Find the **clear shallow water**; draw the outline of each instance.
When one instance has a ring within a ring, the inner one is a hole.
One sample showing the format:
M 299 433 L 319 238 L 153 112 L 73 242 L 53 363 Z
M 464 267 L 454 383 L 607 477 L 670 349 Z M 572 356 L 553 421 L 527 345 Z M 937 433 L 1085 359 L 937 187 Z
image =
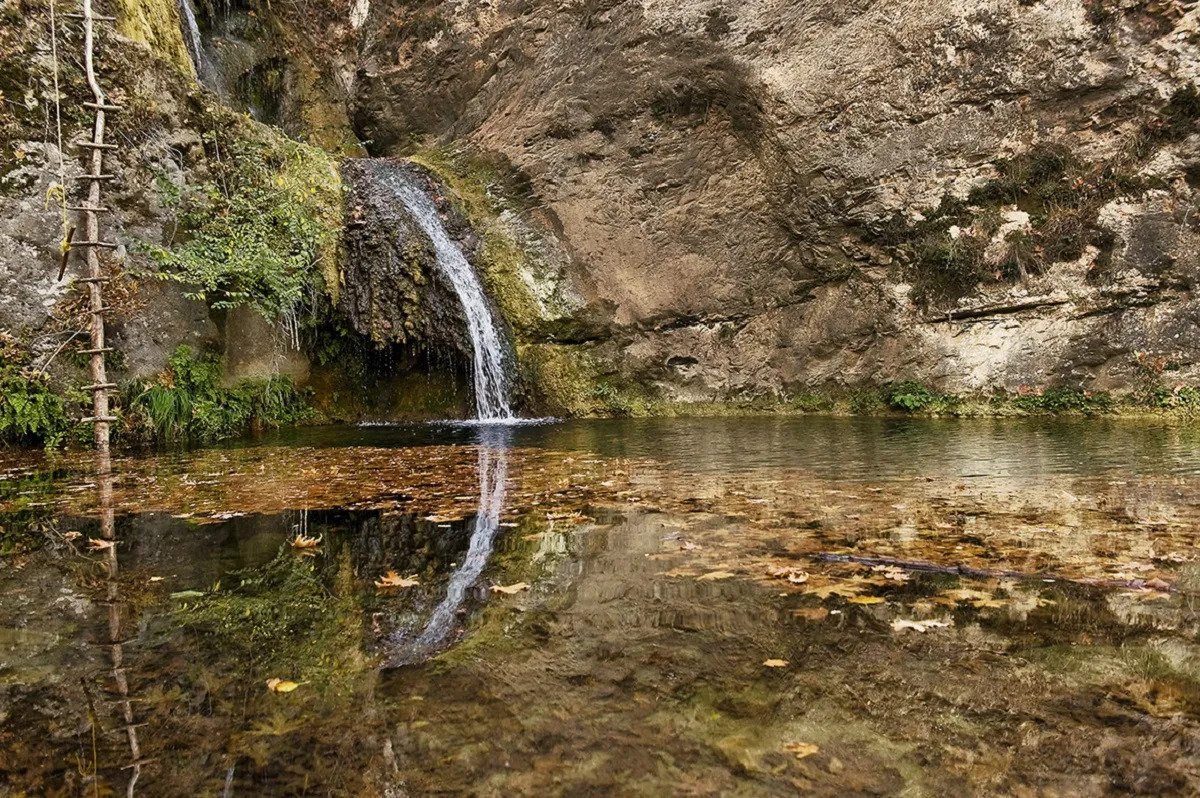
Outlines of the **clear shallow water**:
M 117 546 L 92 553 L 86 543 L 98 530 L 87 462 L 4 455 L 0 495 L 0 793 L 126 791 L 130 753 L 122 733 L 126 705 L 138 726 L 143 764 L 134 790 L 150 795 L 725 794 L 1193 794 L 1200 786 L 1200 659 L 1196 549 L 1200 459 L 1191 428 L 1119 422 L 920 421 L 769 418 L 578 422 L 507 428 L 435 426 L 310 429 L 223 449 L 119 459 Z M 312 550 L 287 545 L 298 531 L 320 541 Z M 290 693 L 270 690 L 269 678 L 298 683 Z M 127 679 L 122 691 L 112 669 L 118 655 Z M 410 585 L 376 587 L 391 572 Z M 121 640 L 111 646 L 114 606 Z
M 1107 471 L 1142 471 L 1188 475 L 1200 475 L 1200 426 L 1117 419 L 930 419 L 809 417 L 787 418 L 601 419 L 558 421 L 540 418 L 512 426 L 511 445 L 567 451 L 586 451 L 606 456 L 651 457 L 687 470 L 744 471 L 754 469 L 801 467 L 823 474 L 873 479 L 927 472 L 981 477 L 1020 474 L 1092 474 Z M 313 446 L 413 446 L 447 442 L 467 444 L 480 440 L 471 423 L 443 423 L 355 427 L 315 427 L 283 432 L 270 439 L 272 443 Z

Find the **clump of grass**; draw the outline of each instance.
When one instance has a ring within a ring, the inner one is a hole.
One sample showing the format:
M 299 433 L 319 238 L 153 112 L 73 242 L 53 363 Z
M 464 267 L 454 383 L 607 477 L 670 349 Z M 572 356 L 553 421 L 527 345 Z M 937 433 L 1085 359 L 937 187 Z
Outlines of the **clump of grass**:
M 1200 388 L 1181 383 L 1167 384 L 1165 377 L 1167 373 L 1178 370 L 1180 364 L 1169 356 L 1140 351 L 1136 356 L 1135 365 L 1135 388 L 1131 397 L 1133 404 L 1153 410 L 1179 411 L 1186 415 L 1193 415 L 1200 411 Z
M 1033 414 L 1052 414 L 1081 413 L 1085 415 L 1091 415 L 1107 413 L 1115 410 L 1116 402 L 1110 394 L 1102 392 L 1090 392 L 1074 387 L 1056 387 L 1018 393 L 1009 399 L 1010 404 L 1017 410 Z
M 824 413 L 832 411 L 835 407 L 835 402 L 831 397 L 809 392 L 803 392 L 787 397 L 786 404 L 789 409 L 804 413 Z
M 51 388 L 48 376 L 32 368 L 27 350 L 11 335 L 0 331 L 0 443 L 30 445 L 56 446 L 63 441 L 70 427 L 63 398 Z
M 313 414 L 307 398 L 288 377 L 276 376 L 261 380 L 246 380 L 230 388 L 222 385 L 220 360 L 215 354 L 202 355 L 185 345 L 175 350 L 169 359 L 167 368 L 152 382 L 128 389 L 126 395 L 131 414 L 128 424 L 146 440 L 207 443 L 245 433 L 253 429 L 297 424 L 309 419 Z
M 1130 148 L 1134 157 L 1141 158 L 1148 157 L 1157 147 L 1167 143 L 1180 141 L 1200 129 L 1200 91 L 1195 84 L 1189 83 L 1175 90 L 1161 110 L 1143 125 Z

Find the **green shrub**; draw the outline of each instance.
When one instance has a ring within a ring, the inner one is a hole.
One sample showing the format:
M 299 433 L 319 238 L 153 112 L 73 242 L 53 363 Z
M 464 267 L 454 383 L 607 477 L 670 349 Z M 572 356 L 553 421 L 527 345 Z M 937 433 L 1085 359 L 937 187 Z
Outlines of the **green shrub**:
M 1178 385 L 1171 388 L 1159 386 L 1147 391 L 1139 392 L 1135 397 L 1136 404 L 1152 409 L 1181 411 L 1186 414 L 1191 415 L 1200 412 L 1200 388 L 1183 385 Z
M 884 393 L 887 405 L 893 409 L 915 412 L 932 409 L 934 405 L 941 403 L 945 398 L 942 394 L 935 392 L 918 382 L 909 381 L 886 387 Z
M 849 391 L 848 404 L 851 412 L 858 414 L 870 414 L 875 413 L 883 409 L 886 403 L 880 390 L 875 388 L 856 388 Z
M 215 309 L 230 309 L 246 304 L 272 322 L 288 315 L 295 319 L 325 284 L 336 284 L 336 252 L 342 220 L 340 178 L 331 157 L 317 149 L 287 140 L 275 140 L 239 119 L 211 121 L 215 129 L 203 135 L 211 181 L 182 189 L 159 177 L 159 193 L 164 204 L 178 208 L 179 240 L 166 247 L 142 244 L 158 268 L 153 276 L 180 282 L 192 289 L 189 296 L 206 302 Z
M 128 404 L 133 414 L 132 425 L 141 428 L 143 438 L 165 441 L 186 441 L 206 443 L 241 434 L 257 427 L 276 427 L 301 423 L 313 415 L 307 396 L 296 388 L 290 377 L 274 376 L 264 380 L 248 380 L 231 387 L 221 385 L 221 364 L 216 354 L 200 355 L 187 345 L 178 347 L 169 359 L 167 369 L 153 382 L 127 392 Z
M 1089 393 L 1079 388 L 1065 387 L 1058 387 L 1036 392 L 1015 395 L 1012 399 L 1012 405 L 1019 410 L 1032 413 L 1061 413 L 1076 412 L 1088 415 L 1109 412 L 1114 408 L 1113 398 L 1108 393 Z

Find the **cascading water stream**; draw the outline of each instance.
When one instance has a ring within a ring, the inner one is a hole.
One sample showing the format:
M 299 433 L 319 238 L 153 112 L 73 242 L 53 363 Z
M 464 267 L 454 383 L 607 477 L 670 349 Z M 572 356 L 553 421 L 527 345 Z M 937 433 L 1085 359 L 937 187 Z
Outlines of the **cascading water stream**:
M 203 47 L 194 6 L 192 0 L 178 0 L 178 5 L 185 45 L 191 58 L 198 79 L 203 82 L 206 68 Z
M 429 238 L 434 248 L 437 268 L 449 283 L 462 306 L 473 351 L 473 380 L 477 420 L 503 422 L 514 418 L 509 399 L 509 379 L 506 369 L 503 339 L 492 315 L 483 287 L 474 269 L 447 232 L 433 201 L 401 170 L 392 170 L 386 177 L 385 184 L 406 208 L 414 221 Z

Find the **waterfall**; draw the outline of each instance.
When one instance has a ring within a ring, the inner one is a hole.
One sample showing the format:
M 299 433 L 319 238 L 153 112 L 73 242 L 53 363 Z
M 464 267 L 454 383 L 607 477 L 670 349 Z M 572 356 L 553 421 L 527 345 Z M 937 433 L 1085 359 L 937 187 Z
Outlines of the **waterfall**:
M 194 7 L 192 0 L 178 0 L 178 3 L 184 41 L 192 61 L 198 80 L 202 78 L 205 68 L 203 48 Z
M 435 252 L 437 269 L 450 284 L 463 309 L 473 352 L 473 379 L 477 419 L 484 421 L 504 421 L 514 418 L 509 399 L 509 382 L 505 367 L 503 339 L 493 317 L 479 277 L 460 249 L 449 236 L 433 202 L 418 185 L 414 184 L 409 176 L 400 170 L 390 170 L 385 183 L 407 209 L 412 218 L 431 241 Z

